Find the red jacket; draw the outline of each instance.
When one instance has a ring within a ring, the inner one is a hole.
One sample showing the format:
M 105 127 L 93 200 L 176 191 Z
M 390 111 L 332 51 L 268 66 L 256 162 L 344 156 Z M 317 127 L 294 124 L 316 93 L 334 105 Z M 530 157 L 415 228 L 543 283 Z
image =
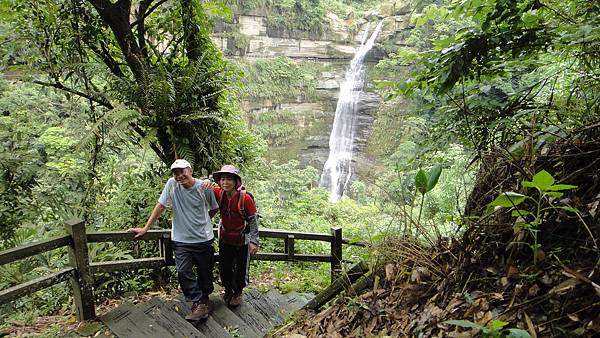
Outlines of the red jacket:
M 243 204 L 244 216 L 240 210 L 240 192 L 237 190 L 231 199 L 220 187 L 214 187 L 213 190 L 219 206 L 221 221 L 219 229 L 219 238 L 227 244 L 234 245 L 245 245 L 245 240 L 246 218 L 256 214 L 257 210 L 253 200 L 247 193 L 243 194 L 244 198 Z

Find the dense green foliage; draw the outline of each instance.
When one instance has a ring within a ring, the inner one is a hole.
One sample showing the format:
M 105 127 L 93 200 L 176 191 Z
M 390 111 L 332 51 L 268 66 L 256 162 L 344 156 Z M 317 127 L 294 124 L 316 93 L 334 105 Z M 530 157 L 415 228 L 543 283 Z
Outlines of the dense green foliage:
M 592 2 L 581 1 L 494 1 L 483 4 L 477 1 L 465 1 L 449 9 L 443 6 L 429 5 L 417 20 L 421 32 L 441 27 L 450 28 L 450 34 L 440 35 L 438 40 L 433 41 L 433 48 L 423 57 L 413 52 L 414 79 L 398 87 L 405 93 L 434 104 L 436 113 L 436 118 L 444 127 L 456 131 L 464 142 L 481 151 L 497 146 L 508 148 L 513 152 L 523 153 L 523 140 L 528 139 L 538 147 L 540 142 L 546 142 L 555 137 L 557 130 L 585 124 L 598 119 L 597 49 L 600 39 L 597 28 L 598 5 Z
M 244 75 L 242 82 L 243 86 L 239 90 L 238 95 L 242 100 L 246 100 L 250 99 L 254 100 L 267 99 L 277 103 L 296 100 L 299 98 L 306 100 L 314 97 L 318 80 L 322 66 L 310 61 L 296 61 L 286 57 L 277 57 L 270 59 L 258 59 L 254 61 L 239 62 L 238 65 Z
M 139 5 L 123 1 L 114 4 L 105 0 L 96 0 L 85 2 L 57 1 L 4 1 L 3 8 L 13 7 L 16 12 L 4 21 L 3 35 L 19 41 L 36 41 L 27 51 L 15 50 L 12 60 L 22 60 L 47 73 L 46 77 L 38 77 L 37 83 L 56 88 L 89 100 L 89 121 L 97 127 L 92 131 L 99 137 L 109 130 L 151 147 L 166 165 L 179 157 L 188 158 L 197 169 L 213 170 L 223 161 L 247 162 L 256 157 L 258 152 L 243 142 L 253 139 L 235 120 L 237 115 L 225 94 L 234 75 L 209 37 L 210 27 L 209 14 L 227 16 L 229 12 L 223 7 L 186 0 L 150 6 L 153 1 L 142 1 Z M 97 150 L 102 147 L 102 141 L 97 141 Z

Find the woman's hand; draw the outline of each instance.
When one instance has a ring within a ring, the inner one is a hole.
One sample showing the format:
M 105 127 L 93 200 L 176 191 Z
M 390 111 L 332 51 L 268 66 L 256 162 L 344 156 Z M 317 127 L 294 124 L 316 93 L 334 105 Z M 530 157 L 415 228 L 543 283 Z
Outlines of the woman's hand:
M 251 242 L 248 245 L 248 251 L 250 255 L 252 255 L 256 254 L 258 250 L 258 246 L 255 244 Z

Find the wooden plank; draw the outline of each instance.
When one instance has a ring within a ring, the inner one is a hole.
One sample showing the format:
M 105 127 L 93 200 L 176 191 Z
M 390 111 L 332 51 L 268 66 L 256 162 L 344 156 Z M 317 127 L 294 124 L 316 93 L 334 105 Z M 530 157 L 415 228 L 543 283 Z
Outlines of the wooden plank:
M 281 295 L 287 302 L 289 304 L 288 306 L 291 310 L 291 312 L 294 312 L 298 310 L 304 306 L 308 301 L 308 299 L 303 295 L 299 293 L 294 291 L 295 292 L 291 292 L 284 294 Z
M 132 311 L 135 306 L 131 301 L 127 301 L 105 314 L 100 316 L 99 319 L 103 322 L 108 325 L 109 322 L 121 320 L 128 315 L 128 313 Z
M 154 258 L 144 258 L 128 260 L 118 261 L 96 262 L 90 264 L 91 273 L 109 272 L 125 270 L 132 270 L 144 268 L 159 268 L 167 265 L 163 257 L 156 257 Z
M 101 321 L 118 337 L 127 338 L 145 338 L 156 337 L 167 338 L 174 337 L 165 329 L 158 325 L 153 317 L 149 316 L 142 310 L 137 307 L 131 302 L 127 302 L 106 314 L 100 317 Z
M 213 306 L 213 310 L 211 317 L 224 328 L 233 335 L 245 337 L 262 337 L 260 331 L 247 324 L 228 308 L 222 300 L 220 296 L 210 296 Z
M 323 291 L 317 295 L 303 307 L 308 309 L 316 310 L 340 293 L 344 288 L 345 286 L 349 286 L 368 271 L 368 267 L 364 261 L 360 261 L 354 265 L 344 274 L 332 282 L 330 286 Z
M 304 261 L 309 262 L 307 261 L 316 262 L 331 262 L 331 256 L 327 255 L 318 255 L 298 254 L 294 254 L 293 259 L 290 259 L 289 255 L 285 253 L 260 253 L 260 252 L 251 257 L 253 260 L 274 261 Z
M 22 297 L 23 295 L 30 294 L 37 291 L 67 280 L 73 276 L 74 276 L 75 272 L 74 268 L 66 268 L 49 275 L 40 277 L 18 285 L 0 291 L 0 304 L 3 304 L 15 299 Z
M 165 302 L 164 302 L 158 298 L 154 298 L 143 304 L 138 306 L 145 314 L 151 317 L 155 320 L 156 324 L 160 326 L 170 333 L 174 337 L 205 338 L 206 336 L 198 331 L 191 323 L 187 321 L 176 312 L 172 311 Z
M 59 248 L 71 245 L 71 239 L 70 235 L 63 235 L 46 240 L 40 241 L 6 250 L 0 252 L 0 265 L 6 264 L 32 256 Z
M 291 312 L 296 310 L 292 303 L 288 302 L 287 298 L 282 295 L 278 290 L 271 289 L 267 293 L 263 294 L 266 300 L 276 308 L 282 318 L 287 318 Z
M 158 240 L 162 238 L 163 234 L 170 234 L 171 230 L 169 229 L 162 229 L 158 230 L 149 230 L 145 235 L 138 238 L 134 238 L 134 234 L 130 233 L 126 231 L 115 231 L 95 232 L 91 232 L 87 233 L 87 239 L 89 243 L 102 242 L 115 242 L 126 241 L 149 240 Z
M 93 232 L 88 232 L 88 242 L 92 243 L 95 242 L 114 242 L 123 241 L 146 240 L 157 240 L 162 238 L 162 234 L 170 234 L 171 230 L 169 229 L 156 229 L 154 230 L 150 230 L 142 237 L 135 239 L 134 238 L 133 234 L 123 231 Z M 259 236 L 266 238 L 280 238 L 284 239 L 289 235 L 293 235 L 296 239 L 307 240 L 313 240 L 329 242 L 333 241 L 333 236 L 331 234 L 317 233 L 310 233 L 277 229 L 273 229 L 259 228 Z M 215 228 L 212 230 L 216 233 L 217 229 Z
M 343 238 L 342 241 L 343 244 L 351 245 L 355 246 L 366 247 L 371 247 L 372 245 L 372 244 L 366 241 L 351 241 L 351 240 L 347 238 Z
M 260 334 L 258 335 L 262 337 L 274 327 L 262 314 L 246 302 L 242 302 L 241 306 L 229 308 L 230 310 L 248 325 L 254 328 Z
M 275 304 L 271 304 L 266 296 L 262 293 L 255 289 L 246 289 L 243 295 L 244 301 L 246 303 L 253 308 L 265 318 L 267 319 L 270 325 L 274 327 L 279 325 L 283 323 L 284 316 L 279 310 L 279 306 Z
M 342 253 L 343 255 L 342 246 L 342 227 L 332 227 L 331 232 L 334 238 L 334 239 L 331 243 L 331 283 L 338 277 L 341 271 Z
M 76 268 L 76 273 L 71 279 L 73 299 L 75 305 L 77 317 L 79 321 L 94 319 L 96 317 L 93 291 L 94 283 L 94 277 L 91 272 L 89 264 L 90 262 L 87 241 L 85 223 L 81 220 L 75 219 L 65 222 L 65 227 L 72 240 L 72 246 L 69 247 L 69 260 L 71 265 Z
M 295 239 L 302 240 L 313 240 L 329 242 L 333 241 L 333 237 L 331 234 L 315 233 L 310 233 L 293 231 L 277 229 L 270 229 L 260 228 L 259 231 L 259 236 L 265 238 L 280 238 L 285 239 L 289 235 L 294 235 Z
M 207 337 L 214 338 L 231 337 L 228 331 L 223 327 L 211 316 L 204 320 L 200 320 L 195 323 L 191 323 L 197 330 Z M 169 308 L 178 314 L 183 318 L 191 312 L 191 304 L 183 300 L 183 295 L 182 295 L 176 299 L 173 299 L 166 302 Z

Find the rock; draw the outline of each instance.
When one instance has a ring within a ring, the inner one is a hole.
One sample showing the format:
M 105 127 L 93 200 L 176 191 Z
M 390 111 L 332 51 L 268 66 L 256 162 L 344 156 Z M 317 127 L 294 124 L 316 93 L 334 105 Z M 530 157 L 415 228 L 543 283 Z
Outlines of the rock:
M 246 16 L 244 15 L 239 17 L 239 29 L 240 33 L 249 36 L 265 36 L 267 31 L 266 27 L 265 18 L 261 17 L 253 16 Z

